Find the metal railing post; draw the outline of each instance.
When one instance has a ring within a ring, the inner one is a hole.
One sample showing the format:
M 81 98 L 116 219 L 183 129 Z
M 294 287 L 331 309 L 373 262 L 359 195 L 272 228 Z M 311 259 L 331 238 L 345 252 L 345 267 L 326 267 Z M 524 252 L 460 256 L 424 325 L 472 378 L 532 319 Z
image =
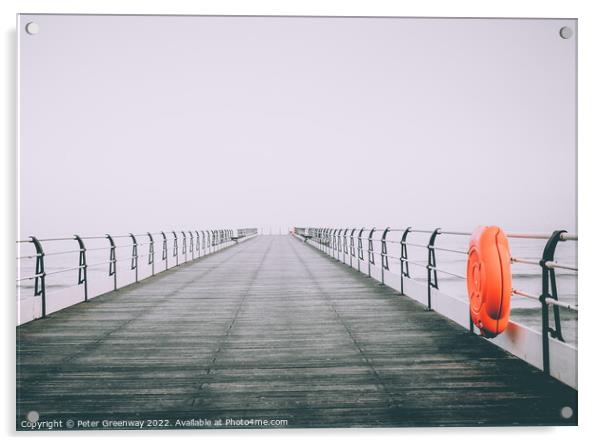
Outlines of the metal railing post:
M 130 233 L 129 236 L 131 237 L 132 241 L 132 249 L 131 266 L 131 270 L 135 270 L 135 281 L 137 284 L 138 280 L 138 255 L 137 242 L 136 238 L 134 234 Z
M 200 236 L 199 231 L 196 231 L 195 229 L 196 237 L 196 245 L 197 257 L 198 259 L 201 255 L 201 247 Z
M 151 265 L 151 273 L 154 277 L 155 272 L 154 255 L 154 240 L 151 233 L 147 231 L 147 235 L 149 238 L 149 249 L 148 260 L 148 264 Z
M 116 253 L 116 247 L 113 239 L 110 234 L 106 234 L 106 238 L 107 238 L 110 244 L 109 272 L 109 276 L 113 276 L 114 286 L 114 290 L 117 290 L 117 270 L 116 266 L 117 262 Z
M 439 227 L 432 232 L 427 248 L 428 250 L 427 279 L 428 299 L 427 310 L 432 310 L 431 293 L 432 288 L 438 289 L 438 282 L 436 266 L 436 262 L 434 246 L 437 235 L 442 231 Z
M 359 232 L 358 235 L 357 256 L 357 268 L 359 272 L 361 269 L 361 260 L 362 262 L 364 258 L 363 251 L 363 243 L 362 236 L 365 229 L 362 227 Z
M 330 255 L 333 259 L 335 257 L 336 241 L 336 228 L 335 230 L 334 228 L 330 230 L 330 244 L 331 242 L 330 251 Z
M 187 243 L 186 235 L 184 231 L 181 231 L 182 235 L 183 235 L 182 246 L 182 253 L 184 256 L 184 263 L 188 262 L 187 261 L 187 248 L 186 241 Z
M 174 237 L 173 250 L 173 254 L 171 255 L 176 257 L 176 266 L 179 266 L 179 257 L 178 240 L 177 235 L 175 231 L 172 231 L 172 233 Z
M 75 240 L 78 242 L 79 248 L 79 257 L 78 280 L 78 285 L 84 284 L 84 301 L 87 302 L 88 300 L 88 287 L 87 272 L 86 249 L 84 243 L 80 236 L 74 235 Z
M 549 310 L 548 305 L 544 298 L 540 297 L 540 301 L 542 305 L 542 350 L 543 370 L 545 374 L 549 375 L 550 373 L 549 343 Z
M 343 263 L 346 264 L 346 255 L 348 252 L 347 233 L 349 229 L 347 227 L 344 231 L 343 236 Z
M 374 226 L 369 233 L 368 240 L 368 277 L 371 277 L 371 265 L 375 263 L 374 259 L 373 240 L 373 234 L 376 229 Z
M 549 261 L 554 261 L 555 251 L 558 244 L 562 239 L 562 234 L 567 232 L 564 230 L 553 231 L 545 246 L 540 263 L 542 270 L 542 292 L 539 299 L 542 306 L 542 347 L 543 369 L 545 374 L 550 374 L 549 337 L 556 338 L 561 341 L 564 341 L 561 329 L 559 307 L 554 305 L 553 310 L 555 325 L 555 329 L 549 328 L 549 308 L 547 300 L 550 298 L 558 301 L 555 272 L 545 264 Z M 550 286 L 552 292 L 550 295 Z
M 387 227 L 384 231 L 381 237 L 381 284 L 385 284 L 384 275 L 385 270 L 389 270 L 388 252 L 387 248 L 387 244 L 386 237 L 391 227 Z
M 165 263 L 165 270 L 169 269 L 168 268 L 168 255 L 167 238 L 165 232 L 162 231 L 161 234 L 163 239 L 162 246 L 162 259 Z
M 356 255 L 355 250 L 354 234 L 357 228 L 353 228 L 350 234 L 350 262 L 349 266 L 353 269 L 353 259 Z
M 42 318 L 46 318 L 46 284 L 45 282 L 46 274 L 45 270 L 44 251 L 40 242 L 36 237 L 31 236 L 30 238 L 36 250 L 36 264 L 35 268 L 34 291 L 34 296 L 41 296 L 41 303 Z
M 332 229 L 332 257 L 336 259 L 338 255 L 339 249 L 339 245 L 337 240 L 337 236 L 339 232 L 339 229 Z
M 190 239 L 189 246 L 189 253 L 191 253 L 191 258 L 193 261 L 194 257 L 194 238 L 192 232 L 193 231 L 190 231 L 188 232 L 190 236 L 189 239 Z
M 407 227 L 404 232 L 401 239 L 400 244 L 400 293 L 404 296 L 404 276 L 410 278 L 409 271 L 409 263 L 407 262 L 408 258 L 407 247 L 406 243 L 407 241 L 407 237 L 411 230 L 411 227 Z
M 469 305 L 468 311 L 469 325 L 469 329 L 471 333 L 474 333 L 474 323 L 472 317 L 470 306 Z

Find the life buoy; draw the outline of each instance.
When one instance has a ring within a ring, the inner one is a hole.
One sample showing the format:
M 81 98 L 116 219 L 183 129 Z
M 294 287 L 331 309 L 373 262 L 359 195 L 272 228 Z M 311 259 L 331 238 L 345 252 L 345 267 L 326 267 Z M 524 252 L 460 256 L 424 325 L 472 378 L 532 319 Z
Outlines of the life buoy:
M 511 284 L 510 254 L 508 241 L 502 229 L 494 225 L 476 228 L 470 239 L 467 266 L 467 285 L 471 317 L 473 322 L 481 331 L 481 335 L 492 338 L 504 331 L 508 323 L 510 312 Z

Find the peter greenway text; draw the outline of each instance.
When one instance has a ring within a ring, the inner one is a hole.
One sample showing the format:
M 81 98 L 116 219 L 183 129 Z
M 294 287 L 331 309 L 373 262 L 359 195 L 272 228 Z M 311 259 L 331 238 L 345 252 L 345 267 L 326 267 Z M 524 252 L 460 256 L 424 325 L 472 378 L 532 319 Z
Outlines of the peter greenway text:
M 185 419 L 148 419 L 144 420 L 136 419 L 107 419 L 97 420 L 79 419 L 35 421 L 23 420 L 19 423 L 20 429 L 39 430 L 78 429 L 141 429 L 172 428 L 237 428 L 242 427 L 255 428 L 288 427 L 288 419 L 264 419 L 242 418 L 219 418 L 215 419 L 193 418 L 187 418 Z

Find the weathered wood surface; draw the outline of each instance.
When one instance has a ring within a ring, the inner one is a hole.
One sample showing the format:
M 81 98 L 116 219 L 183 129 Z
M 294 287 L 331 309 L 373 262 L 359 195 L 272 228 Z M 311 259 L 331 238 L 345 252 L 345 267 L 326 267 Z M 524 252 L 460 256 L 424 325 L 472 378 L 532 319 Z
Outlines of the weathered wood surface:
M 262 236 L 116 292 L 110 293 L 17 328 L 17 423 L 32 409 L 40 413 L 40 419 L 169 419 L 172 425 L 176 419 L 287 419 L 289 427 L 576 424 L 576 416 L 564 420 L 559 413 L 565 405 L 576 411 L 576 392 L 453 323 L 338 263 L 290 236 Z

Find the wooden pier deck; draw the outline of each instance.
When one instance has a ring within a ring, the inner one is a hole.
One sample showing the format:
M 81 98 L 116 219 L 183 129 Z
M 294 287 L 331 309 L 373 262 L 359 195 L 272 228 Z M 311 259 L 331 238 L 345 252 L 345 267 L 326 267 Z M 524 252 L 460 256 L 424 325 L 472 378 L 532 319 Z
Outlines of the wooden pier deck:
M 38 411 L 41 419 L 104 420 L 167 419 L 173 427 L 177 419 L 284 419 L 289 427 L 576 424 L 577 392 L 451 322 L 335 261 L 290 236 L 262 236 L 130 286 L 17 328 L 17 428 L 30 410 Z M 576 412 L 571 419 L 563 419 L 559 412 L 567 405 Z

